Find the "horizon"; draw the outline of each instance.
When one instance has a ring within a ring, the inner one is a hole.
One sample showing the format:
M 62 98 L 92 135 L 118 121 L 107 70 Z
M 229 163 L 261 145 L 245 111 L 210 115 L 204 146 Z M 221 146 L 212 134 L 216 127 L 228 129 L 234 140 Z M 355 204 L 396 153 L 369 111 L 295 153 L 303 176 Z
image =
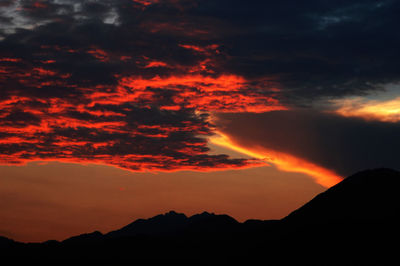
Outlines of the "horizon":
M 322 212 L 316 212 L 317 208 L 322 206 L 315 202 L 321 202 L 321 198 L 324 197 L 325 208 L 330 208 L 335 205 L 328 206 L 335 203 L 332 198 L 332 194 L 341 197 L 346 196 L 340 194 L 343 187 L 338 184 L 327 190 L 320 193 L 301 206 L 280 219 L 275 219 L 261 220 L 252 218 L 239 221 L 232 217 L 224 213 L 217 213 L 205 211 L 197 213 L 189 214 L 175 210 L 171 210 L 148 217 L 141 217 L 119 227 L 108 231 L 103 231 L 97 230 L 85 232 L 75 235 L 71 235 L 65 238 L 56 240 L 54 239 L 47 239 L 43 241 L 21 241 L 28 244 L 39 243 L 45 243 L 49 241 L 57 241 L 61 243 L 73 240 L 77 241 L 91 235 L 99 237 L 113 238 L 118 237 L 118 232 L 126 237 L 130 234 L 131 230 L 136 228 L 136 234 L 151 235 L 153 231 L 141 231 L 140 226 L 144 223 L 156 228 L 160 228 L 179 225 L 183 218 L 186 223 L 186 227 L 191 221 L 206 221 L 212 217 L 215 219 L 229 218 L 229 222 L 234 222 L 243 226 L 250 224 L 256 222 L 281 222 L 286 221 L 286 227 L 288 220 L 296 221 L 296 216 L 301 218 L 301 212 L 305 209 L 309 210 L 311 205 L 315 209 L 313 215 L 327 215 Z M 388 178 L 393 178 L 393 174 L 397 179 L 400 175 L 400 171 L 387 168 L 376 168 L 374 169 L 367 169 L 356 173 L 346 178 L 348 180 L 352 180 L 353 185 L 349 185 L 349 183 L 345 182 L 346 189 L 359 196 L 363 195 L 363 190 L 367 189 L 371 189 L 371 186 L 383 186 L 380 182 L 371 183 L 371 180 L 367 179 L 372 177 L 375 179 L 383 178 L 387 179 L 387 173 L 392 176 Z M 384 211 L 382 217 L 376 216 L 370 217 L 368 212 L 369 220 L 377 221 L 387 216 L 394 218 L 397 216 Z M 339 209 L 339 216 L 334 219 L 339 219 L 336 223 L 342 219 L 349 219 L 349 217 L 339 217 L 348 211 L 352 212 L 352 207 L 347 209 Z M 367 203 L 370 199 L 364 198 L 362 205 L 357 206 L 369 211 L 378 209 L 370 208 Z M 362 214 L 356 214 L 350 218 L 354 222 L 358 222 L 365 218 Z M 396 203 L 386 201 L 387 199 L 381 199 L 382 203 L 391 205 Z M 327 204 L 326 197 L 330 192 L 330 203 Z M 335 224 L 335 220 L 329 219 L 325 221 Z M 309 220 L 305 220 L 306 223 L 315 223 L 315 221 Z M 179 235 L 179 231 L 177 232 L 171 231 L 170 233 Z M 356 200 L 355 202 L 348 202 L 348 204 L 358 204 Z M 305 211 L 306 215 L 310 215 L 310 211 Z M 182 232 L 186 230 L 185 226 L 181 228 Z M 211 226 L 208 230 L 215 230 Z M 334 193 L 332 189 L 337 189 Z M 203 217 L 199 220 L 195 218 Z M 14 238 L 10 240 L 16 241 Z

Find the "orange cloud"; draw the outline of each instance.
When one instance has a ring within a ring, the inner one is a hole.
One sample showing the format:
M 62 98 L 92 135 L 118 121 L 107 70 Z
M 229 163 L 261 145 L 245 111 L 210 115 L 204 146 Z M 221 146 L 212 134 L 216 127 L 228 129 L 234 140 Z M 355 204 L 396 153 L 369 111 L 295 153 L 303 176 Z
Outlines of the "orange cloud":
M 105 103 L 138 102 L 157 102 L 163 110 L 178 110 L 181 108 L 194 108 L 201 111 L 240 112 L 258 112 L 258 113 L 276 110 L 287 110 L 274 96 L 277 90 L 274 88 L 260 88 L 256 92 L 247 80 L 240 76 L 234 75 L 222 75 L 217 77 L 197 75 L 193 75 L 171 76 L 163 78 L 157 76 L 153 78 L 147 79 L 140 77 L 121 77 L 119 83 L 118 92 L 109 94 L 107 93 L 95 93 L 91 96 L 94 103 Z M 172 95 L 168 102 L 163 103 L 157 99 L 158 95 L 155 89 L 162 89 L 166 91 L 170 91 Z
M 0 132 L 2 136 L 0 140 L 0 164 L 22 164 L 32 161 L 55 161 L 85 163 L 97 163 L 110 165 L 134 171 L 166 171 L 189 170 L 204 171 L 242 168 L 256 166 L 257 162 L 244 159 L 233 159 L 226 155 L 210 155 L 205 136 L 209 136 L 212 131 L 211 125 L 200 116 L 195 116 L 191 111 L 181 110 L 173 111 L 135 107 L 122 102 L 113 105 L 107 104 L 102 105 L 98 104 L 91 106 L 90 98 L 80 98 L 80 104 L 73 104 L 69 98 L 63 99 L 56 98 L 38 101 L 34 99 L 15 96 L 8 100 L 0 101 Z
M 20 62 L 21 60 L 22 59 L 16 58 L 0 58 L 0 62 Z
M 105 62 L 107 62 L 109 60 L 109 56 L 105 51 L 98 48 L 93 48 L 88 51 L 89 55 L 90 54 L 94 57 L 100 61 Z
M 149 62 L 148 62 L 144 68 L 148 68 L 161 67 L 168 67 L 168 64 L 164 62 L 160 61 L 151 61 Z
M 37 47 L 39 57 L 34 60 L 21 58 L 14 54 L 0 59 L 0 81 L 5 92 L 0 100 L 0 163 L 17 164 L 40 160 L 50 160 L 83 163 L 99 163 L 111 165 L 134 171 L 213 170 L 234 169 L 259 165 L 259 160 L 235 159 L 223 154 L 217 155 L 210 154 L 207 139 L 215 129 L 208 119 L 208 112 L 262 112 L 287 109 L 277 99 L 280 91 L 266 82 L 258 80 L 248 80 L 242 76 L 220 72 L 217 60 L 213 56 L 219 53 L 217 44 L 205 45 L 181 45 L 179 50 L 195 54 L 190 64 L 183 64 L 167 57 L 128 55 L 124 52 L 117 52 L 94 45 L 78 48 L 56 45 L 41 45 Z M 77 55 L 91 64 L 75 63 Z M 59 67 L 67 62 L 66 67 Z
M 400 121 L 400 97 L 396 97 L 396 98 L 388 100 L 381 101 L 377 100 L 366 100 L 362 98 L 353 98 L 333 101 L 333 102 L 337 109 L 334 112 L 343 116 L 348 117 L 359 117 L 363 118 L 367 120 L 377 120 L 385 122 L 391 122 L 395 123 Z
M 306 174 L 312 177 L 316 183 L 328 188 L 340 182 L 342 178 L 332 171 L 324 168 L 300 158 L 287 154 L 278 151 L 270 150 L 260 147 L 244 147 L 240 145 L 227 135 L 220 132 L 218 134 L 209 139 L 212 143 L 241 153 L 263 161 L 269 164 L 273 164 L 278 167 L 278 169 L 289 172 L 297 172 Z
M 148 6 L 153 5 L 151 4 L 155 4 L 159 2 L 159 0 L 131 0 L 135 3 L 137 3 L 147 7 Z
M 211 55 L 211 51 L 217 54 L 221 53 L 216 49 L 220 46 L 216 44 L 206 45 L 208 46 L 203 46 L 184 44 L 179 44 L 180 47 L 187 49 L 192 50 L 199 53 L 203 53 L 207 55 Z

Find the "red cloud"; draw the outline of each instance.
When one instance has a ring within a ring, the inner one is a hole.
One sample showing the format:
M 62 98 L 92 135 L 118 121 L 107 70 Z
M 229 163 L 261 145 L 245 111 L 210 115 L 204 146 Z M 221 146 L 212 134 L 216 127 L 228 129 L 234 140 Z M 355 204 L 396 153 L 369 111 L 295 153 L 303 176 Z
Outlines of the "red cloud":
M 87 51 L 89 52 L 86 52 L 90 54 L 94 57 L 100 61 L 105 62 L 107 62 L 109 60 L 109 56 L 108 55 L 104 50 L 97 48 L 93 48 Z
M 0 164 L 18 164 L 40 160 L 53 160 L 84 163 L 100 163 L 137 171 L 149 170 L 168 171 L 187 169 L 202 170 L 249 167 L 261 164 L 258 160 L 233 159 L 226 155 L 209 155 L 208 139 L 215 131 L 207 116 L 208 112 L 261 112 L 286 109 L 277 99 L 278 90 L 260 80 L 250 80 L 238 75 L 221 73 L 218 69 L 217 45 L 194 46 L 176 45 L 176 49 L 196 54 L 192 64 L 180 64 L 154 56 L 130 55 L 121 51 L 113 51 L 92 45 L 80 48 L 65 46 L 40 44 L 31 58 L 21 58 L 15 55 L 5 56 L 0 61 L 0 82 L 4 92 L 0 96 Z
M 160 1 L 158 0 L 131 0 L 135 3 L 142 4 L 140 5 L 147 6 L 158 3 Z
M 206 117 L 194 114 L 191 108 L 202 110 L 213 110 L 217 106 L 201 107 L 201 94 L 190 96 L 186 94 L 191 86 L 198 86 L 212 94 L 217 91 L 228 91 L 224 86 L 239 86 L 243 79 L 231 77 L 208 78 L 199 76 L 187 78 L 171 77 L 165 80 L 159 79 L 146 79 L 121 78 L 117 87 L 109 91 L 101 86 L 77 90 L 81 93 L 81 98 L 77 99 L 52 97 L 48 98 L 38 97 L 24 97 L 15 95 L 0 101 L 0 153 L 0 164 L 15 164 L 38 160 L 52 160 L 85 163 L 102 163 L 136 171 L 149 170 L 169 171 L 186 169 L 197 170 L 219 169 L 249 167 L 259 163 L 254 161 L 241 159 L 232 159 L 225 155 L 209 155 L 206 138 L 214 131 L 212 125 L 207 122 Z M 39 91 L 53 84 L 66 85 L 66 81 L 61 77 L 53 81 L 41 81 L 45 77 L 54 78 L 57 72 L 35 67 L 30 75 L 24 75 L 24 80 L 20 80 L 20 75 L 13 76 L 23 84 L 29 84 Z M 156 86 L 159 91 L 182 87 L 182 91 L 176 90 L 172 98 L 165 101 L 159 99 L 156 91 L 152 91 Z M 192 102 L 188 104 L 181 102 L 185 97 Z M 225 101 L 220 96 L 216 96 L 215 101 Z M 221 102 L 225 109 L 228 102 Z M 241 107 L 229 104 L 234 109 Z M 212 101 L 205 97 L 203 101 Z
M 149 61 L 145 67 L 146 68 L 161 67 L 168 67 L 168 64 L 164 62 L 160 61 L 150 61 L 150 63 Z
M 91 96 L 94 103 L 121 103 L 126 102 L 145 103 L 149 104 L 156 103 L 164 110 L 178 110 L 181 108 L 192 108 L 203 111 L 238 112 L 263 112 L 275 110 L 284 110 L 286 109 L 276 98 L 272 97 L 273 93 L 265 96 L 265 91 L 258 92 L 254 90 L 250 83 L 242 77 L 234 75 L 223 75 L 216 77 L 197 75 L 186 75 L 182 76 L 172 76 L 164 78 L 156 77 L 149 79 L 144 79 L 140 77 L 124 77 L 120 78 L 117 92 L 111 94 L 94 92 Z M 171 92 L 171 97 L 167 99 L 159 99 L 159 89 Z M 252 86 L 259 87 L 257 85 Z

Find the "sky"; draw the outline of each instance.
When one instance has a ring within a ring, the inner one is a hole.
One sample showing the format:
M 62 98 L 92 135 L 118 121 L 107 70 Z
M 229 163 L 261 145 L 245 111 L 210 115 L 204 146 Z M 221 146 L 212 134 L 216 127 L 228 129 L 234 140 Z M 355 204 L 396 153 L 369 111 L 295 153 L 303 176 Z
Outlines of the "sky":
M 61 240 L 72 235 L 98 230 L 104 233 L 123 226 L 139 218 L 146 218 L 171 210 L 192 214 L 204 211 L 228 214 L 240 221 L 248 219 L 280 219 L 318 194 L 355 172 L 369 168 L 384 167 L 399 169 L 400 99 L 400 35 L 398 31 L 400 3 L 394 0 L 302 1 L 186 0 L 37 0 L 1 0 L 0 5 L 0 235 L 23 241 Z

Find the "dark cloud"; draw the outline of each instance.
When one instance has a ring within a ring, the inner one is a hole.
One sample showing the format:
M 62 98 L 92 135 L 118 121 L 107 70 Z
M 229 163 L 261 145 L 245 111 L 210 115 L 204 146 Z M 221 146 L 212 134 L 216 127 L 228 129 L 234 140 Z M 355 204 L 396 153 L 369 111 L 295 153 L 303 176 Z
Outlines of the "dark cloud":
M 353 173 L 364 169 L 382 167 L 388 167 L 400 169 L 400 161 L 398 155 L 400 148 L 400 141 L 398 137 L 400 133 L 400 124 L 374 121 L 367 121 L 360 118 L 347 118 L 329 113 L 324 113 L 314 110 L 294 110 L 290 111 L 277 111 L 260 114 L 251 114 L 247 113 L 237 114 L 218 114 L 220 130 L 227 134 L 236 142 L 245 147 L 252 149 L 259 147 L 286 153 L 335 171 L 342 176 L 348 176 Z
M 201 117 L 196 116 L 190 111 L 161 111 L 155 108 L 140 108 L 127 104 L 115 106 L 102 105 L 90 110 L 83 110 L 77 111 L 73 106 L 61 107 L 50 106 L 53 110 L 36 108 L 37 116 L 27 112 L 15 111 L 6 115 L 0 124 L 0 129 L 2 133 L 0 144 L 0 163 L 21 163 L 33 160 L 58 160 L 63 161 L 105 163 L 133 170 L 168 170 L 187 169 L 202 170 L 224 168 L 234 168 L 247 166 L 253 162 L 242 159 L 232 159 L 225 155 L 208 155 L 209 148 L 204 137 L 212 133 L 210 125 Z
M 132 169 L 154 169 L 203 168 L 240 167 L 252 162 L 241 160 L 234 160 L 224 155 L 210 156 L 205 139 L 215 130 L 203 113 L 216 112 L 262 112 L 285 109 L 287 105 L 308 105 L 322 97 L 341 97 L 345 95 L 362 95 L 371 90 L 379 90 L 386 83 L 399 81 L 398 65 L 400 61 L 398 50 L 400 37 L 397 32 L 399 1 L 253 1 L 225 0 L 219 1 L 167 0 L 112 0 L 86 1 L 59 0 L 27 1 L 3 1 L 0 7 L 0 115 L 2 119 L 0 126 L 2 161 L 11 162 L 38 159 L 59 159 L 104 162 Z
M 26 1 L 21 4 L 26 12 L 39 12 L 33 20 L 46 25 L 28 33 L 21 33 L 26 38 L 31 38 L 30 43 L 40 42 L 78 49 L 78 56 L 82 56 L 83 50 L 94 46 L 110 54 L 110 57 L 128 55 L 133 57 L 128 70 L 145 75 L 169 75 L 186 72 L 192 67 L 212 56 L 184 49 L 177 44 L 188 43 L 200 46 L 205 46 L 214 43 L 220 44 L 219 54 L 214 54 L 208 66 L 203 65 L 203 74 L 220 74 L 229 73 L 243 76 L 249 79 L 268 78 L 275 81 L 283 91 L 282 100 L 289 104 L 306 104 L 321 97 L 335 97 L 366 93 L 371 90 L 382 89 L 382 84 L 399 81 L 399 77 L 397 72 L 399 59 L 397 49 L 400 43 L 400 37 L 396 29 L 400 21 L 397 16 L 400 6 L 397 1 L 310 1 L 306 3 L 295 1 L 255 1 L 251 3 L 244 1 L 108 1 L 104 0 L 75 3 L 71 1 Z M 79 67 L 76 72 L 88 75 L 107 78 L 110 83 L 114 73 L 121 73 L 121 64 L 110 59 L 107 65 L 101 67 L 95 64 L 72 64 L 71 68 Z M 141 69 L 139 61 L 143 61 L 143 56 L 178 68 Z M 110 24 L 105 23 L 105 18 L 114 16 L 116 23 Z M 86 77 L 76 76 L 80 80 L 86 80 Z M 124 40 L 116 42 L 112 40 Z
M 4 125 L 8 125 L 14 127 L 25 127 L 29 125 L 39 125 L 41 121 L 40 117 L 37 116 L 29 112 L 25 112 L 20 110 L 12 110 L 11 112 L 2 117 L 2 121 L 1 124 Z
M 251 77 L 269 75 L 276 77 L 285 93 L 286 101 L 293 104 L 308 104 L 322 96 L 337 97 L 354 94 L 362 94 L 370 90 L 380 89 L 380 85 L 389 82 L 395 82 L 399 80 L 398 70 L 399 55 L 396 51 L 400 41 L 400 37 L 396 29 L 400 21 L 396 14 L 400 8 L 399 1 L 307 1 L 307 3 L 291 1 L 263 1 L 258 4 L 245 6 L 241 1 L 230 1 L 225 11 L 220 10 L 212 15 L 221 11 L 232 25 L 237 25 L 237 31 L 223 38 L 232 57 L 225 66 L 230 71 Z

